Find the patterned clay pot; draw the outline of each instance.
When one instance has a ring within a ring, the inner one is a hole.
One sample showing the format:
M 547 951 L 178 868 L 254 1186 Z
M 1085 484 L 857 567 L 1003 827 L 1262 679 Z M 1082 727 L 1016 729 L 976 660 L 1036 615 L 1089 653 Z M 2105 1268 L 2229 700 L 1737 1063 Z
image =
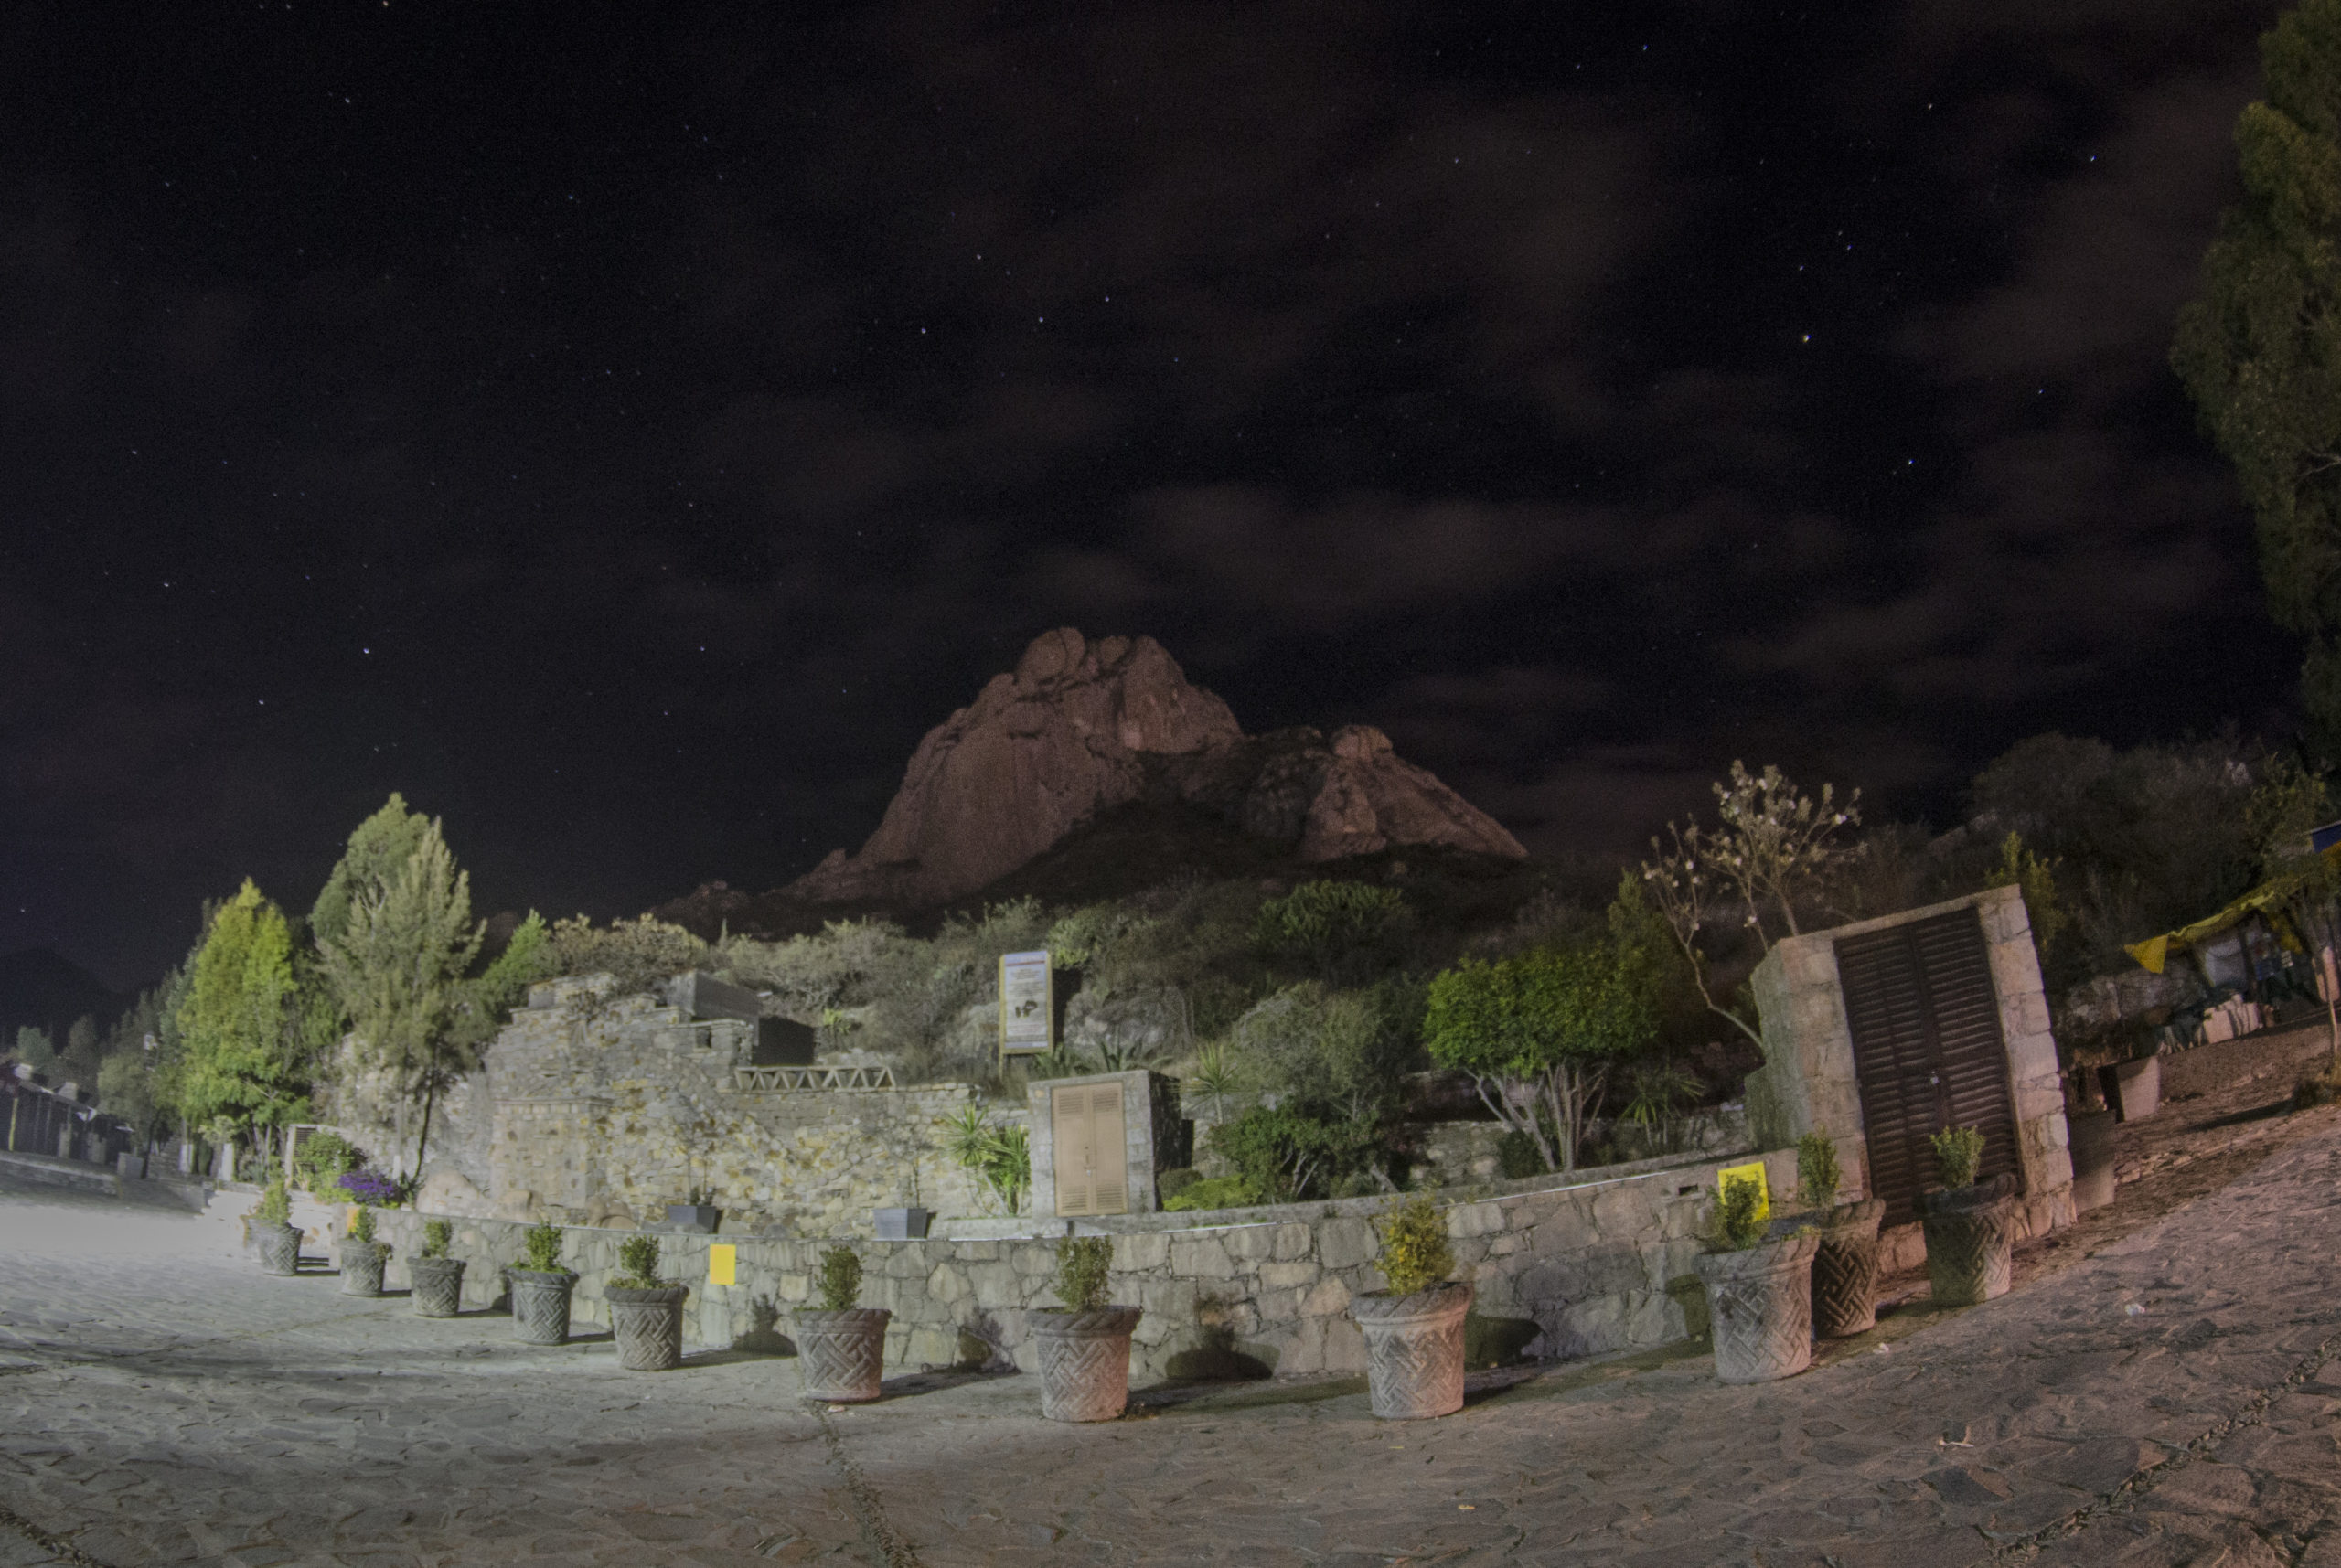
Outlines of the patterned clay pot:
M 572 1293 L 578 1276 L 569 1270 L 538 1271 L 514 1267 L 506 1270 L 510 1287 L 511 1313 L 517 1339 L 525 1343 L 539 1345 L 561 1345 L 567 1341 L 570 1323 Z
M 646 1287 L 607 1286 L 604 1293 L 610 1307 L 614 1335 L 624 1370 L 647 1371 L 671 1370 L 680 1364 L 682 1334 L 682 1310 L 689 1287 L 676 1285 Z
M 1096 1422 L 1119 1418 L 1127 1403 L 1130 1339 L 1142 1312 L 1137 1307 L 1110 1306 L 1089 1310 L 1034 1309 L 1028 1317 L 1041 1377 L 1042 1413 L 1048 1419 L 1069 1422 Z
M 414 1259 L 408 1264 L 412 1277 L 412 1304 L 416 1314 L 427 1317 L 453 1317 L 460 1313 L 462 1283 L 465 1264 L 463 1260 L 440 1257 Z
M 341 1293 L 356 1296 L 377 1297 L 382 1295 L 384 1268 L 391 1251 L 387 1244 L 345 1238 L 338 1244 Z
M 1473 1297 L 1473 1285 L 1451 1280 L 1401 1297 L 1376 1291 L 1353 1297 L 1349 1310 L 1365 1336 L 1369 1364 L 1369 1392 L 1373 1414 L 1383 1419 L 1426 1419 L 1455 1413 L 1463 1404 L 1465 1365 L 1465 1320 Z
M 2085 1212 L 2112 1203 L 2116 1189 L 2114 1129 L 2117 1118 L 2111 1109 L 2070 1112 L 2068 1118 L 2068 1151 L 2073 1170 L 2072 1197 L 2076 1212 Z
M 794 1315 L 802 1392 L 805 1398 L 835 1403 L 864 1403 L 880 1398 L 885 1331 L 892 1316 L 887 1309 L 853 1308 L 842 1310 L 800 1310 Z
M 279 1275 L 292 1275 L 297 1273 L 302 1232 L 290 1224 L 254 1221 L 251 1228 L 254 1249 L 263 1273 Z
M 2011 1284 L 2011 1250 L 2014 1200 L 1996 1180 L 1951 1190 L 1926 1194 L 1922 1199 L 1923 1226 L 1933 1303 L 1939 1307 L 1972 1306 L 2007 1293 Z
M 1835 1207 L 1821 1225 L 1812 1269 L 1812 1314 L 1815 1337 L 1840 1338 L 1864 1333 L 1874 1327 L 1878 1268 L 1878 1230 L 1884 1206 L 1881 1200 L 1870 1199 Z
M 1743 1250 L 1700 1253 L 1694 1262 L 1705 1289 L 1718 1381 L 1729 1384 L 1747 1384 L 1790 1377 L 1807 1369 L 1812 1360 L 1813 1259 L 1821 1243 L 1818 1232 L 1806 1232 Z

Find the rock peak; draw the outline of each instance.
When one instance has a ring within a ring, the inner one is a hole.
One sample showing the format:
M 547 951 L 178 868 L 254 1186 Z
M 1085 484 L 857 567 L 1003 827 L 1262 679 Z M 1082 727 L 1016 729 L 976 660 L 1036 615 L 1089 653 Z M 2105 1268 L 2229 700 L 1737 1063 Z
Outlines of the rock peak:
M 1304 859 L 1320 860 L 1377 851 L 1391 845 L 1432 843 L 1517 859 L 1525 853 L 1508 832 L 1430 774 L 1397 758 L 1386 735 L 1369 725 L 1346 725 L 1327 737 L 1309 729 L 1248 738 L 1220 697 L 1190 682 L 1171 656 L 1149 636 L 1090 638 L 1068 626 L 1035 637 L 1011 672 L 993 677 L 974 700 L 924 737 L 878 829 L 856 855 L 837 850 L 784 891 L 812 901 L 940 902 L 978 890 L 1030 861 L 1102 811 L 1141 799 L 1177 800 L 1209 808 L 1246 831 L 1298 844 Z

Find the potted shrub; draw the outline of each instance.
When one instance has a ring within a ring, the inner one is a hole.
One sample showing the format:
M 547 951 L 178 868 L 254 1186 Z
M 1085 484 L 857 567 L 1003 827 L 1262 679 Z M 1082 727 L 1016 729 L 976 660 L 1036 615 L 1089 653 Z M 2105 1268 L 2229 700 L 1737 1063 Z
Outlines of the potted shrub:
M 1922 1196 L 1922 1219 L 1933 1301 L 1939 1306 L 1970 1306 L 2004 1295 L 2010 1287 L 2013 1198 L 1999 1179 L 1978 1184 L 1976 1178 L 1985 1141 L 1980 1128 L 1951 1127 L 1931 1136 L 1942 1189 Z
M 1142 1312 L 1137 1307 L 1107 1304 L 1106 1292 L 1112 1253 L 1110 1238 L 1068 1236 L 1058 1242 L 1054 1293 L 1064 1305 L 1062 1309 L 1034 1308 L 1028 1314 L 1042 1383 L 1042 1413 L 1049 1419 L 1070 1422 L 1094 1422 L 1118 1418 L 1127 1403 L 1130 1338 Z
M 1812 1212 L 1818 1239 L 1812 1267 L 1812 1317 L 1815 1337 L 1840 1338 L 1865 1332 L 1874 1327 L 1878 1261 L 1878 1230 L 1884 1205 L 1875 1198 L 1840 1205 L 1835 1200 L 1843 1178 L 1833 1141 L 1822 1128 L 1800 1137 L 1798 1147 L 1799 1198 Z
M 1354 1296 L 1349 1310 L 1365 1336 L 1369 1362 L 1369 1390 L 1373 1413 L 1386 1420 L 1441 1417 L 1462 1408 L 1465 1365 L 1465 1319 L 1474 1294 L 1471 1284 L 1451 1280 L 1454 1260 L 1444 1214 L 1426 1197 L 1417 1196 L 1384 1216 L 1377 1224 L 1382 1243 L 1380 1264 L 1387 1288 Z
M 1743 1384 L 1786 1378 L 1802 1371 L 1812 1362 L 1812 1263 L 1820 1240 L 1818 1232 L 1806 1226 L 1779 1236 L 1758 1213 L 1761 1191 L 1753 1180 L 1726 1181 L 1717 1209 L 1709 1248 L 1694 1261 L 1705 1290 L 1718 1381 Z
M 452 1238 L 452 1226 L 444 1220 L 425 1221 L 422 1253 L 408 1264 L 412 1278 L 412 1306 L 418 1315 L 432 1317 L 453 1317 L 460 1312 L 465 1261 L 445 1255 Z
M 358 1206 L 338 1248 L 342 1294 L 375 1298 L 382 1294 L 384 1266 L 393 1252 L 390 1245 L 377 1241 L 375 1215 L 371 1207 Z
M 293 1275 L 298 1271 L 301 1232 L 290 1223 L 291 1198 L 282 1175 L 270 1182 L 251 1217 L 250 1232 L 262 1270 L 276 1275 Z
M 562 1232 L 558 1226 L 546 1221 L 533 1226 L 525 1233 L 526 1262 L 505 1270 L 510 1288 L 512 1316 L 517 1338 L 524 1343 L 557 1346 L 566 1342 L 570 1322 L 572 1294 L 578 1275 L 561 1266 Z
M 679 1366 L 681 1355 L 682 1308 L 689 1290 L 686 1285 L 657 1278 L 660 1246 L 655 1237 L 637 1233 L 620 1244 L 620 1263 L 625 1274 L 604 1288 L 622 1367 L 631 1371 L 664 1371 Z
M 877 1400 L 882 1389 L 884 1335 L 892 1316 L 889 1310 L 856 1307 L 863 1270 L 855 1253 L 839 1245 L 822 1253 L 819 1284 L 821 1309 L 800 1309 L 795 1316 L 803 1396 L 832 1403 L 861 1403 Z

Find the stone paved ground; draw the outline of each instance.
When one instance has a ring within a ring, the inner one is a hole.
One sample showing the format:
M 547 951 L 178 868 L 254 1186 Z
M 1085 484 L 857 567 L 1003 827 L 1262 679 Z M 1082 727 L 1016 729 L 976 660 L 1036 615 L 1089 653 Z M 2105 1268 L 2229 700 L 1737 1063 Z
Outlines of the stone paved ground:
M 1951 1565 L 2000 1560 L 2062 1564 L 2341 1564 L 2341 1109 L 2230 1122 L 2247 1144 L 2216 1183 L 2211 1152 L 2144 1171 L 2116 1214 L 2094 1220 L 2095 1255 L 2064 1242 L 2028 1259 L 2029 1284 L 1998 1303 L 1951 1316 L 1908 1305 L 1806 1376 L 1758 1389 L 1721 1389 L 1695 1350 L 1489 1377 L 1463 1414 L 1436 1424 L 1375 1424 L 1354 1382 L 1163 1391 L 1120 1424 L 1079 1429 L 1042 1423 L 1029 1377 L 897 1379 L 880 1405 L 846 1412 L 800 1406 L 792 1360 L 711 1353 L 669 1374 L 621 1373 L 606 1339 L 551 1350 L 512 1344 L 505 1317 L 417 1320 L 403 1301 L 341 1298 L 330 1275 L 266 1279 L 197 1221 L 94 1199 L 0 1194 L 0 1568 L 36 1563 L 1481 1563 Z M 2218 1134 L 2218 1104 L 2177 1109 L 2159 1139 Z M 2168 1184 L 2193 1171 L 2191 1196 L 2165 1213 Z

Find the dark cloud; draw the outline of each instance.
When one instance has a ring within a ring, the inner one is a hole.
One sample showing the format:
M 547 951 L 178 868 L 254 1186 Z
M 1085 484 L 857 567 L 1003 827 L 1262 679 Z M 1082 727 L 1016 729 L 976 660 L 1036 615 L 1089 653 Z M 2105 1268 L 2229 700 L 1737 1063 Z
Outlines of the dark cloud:
M 1251 725 L 1370 720 L 1546 850 L 1632 848 L 1737 756 L 1867 786 L 1879 808 L 1944 813 L 1976 764 L 2034 728 L 2142 736 L 2284 719 L 2292 653 L 2264 627 L 2243 517 L 2163 364 L 2171 317 L 2232 186 L 2229 124 L 2252 89 L 2264 7 L 2000 5 L 1794 16 L 1700 4 L 1587 12 L 1139 5 L 1044 16 L 926 0 L 775 17 L 764 7 L 647 8 L 550 31 L 514 13 L 294 12 L 137 24 L 27 12 L 0 24 L 0 947 L 53 943 L 131 980 L 172 955 L 198 901 L 249 873 L 303 907 L 349 827 L 393 787 L 446 819 L 486 903 L 627 912 L 711 876 L 768 886 L 868 832 L 915 739 L 1051 624 L 1157 635 Z

